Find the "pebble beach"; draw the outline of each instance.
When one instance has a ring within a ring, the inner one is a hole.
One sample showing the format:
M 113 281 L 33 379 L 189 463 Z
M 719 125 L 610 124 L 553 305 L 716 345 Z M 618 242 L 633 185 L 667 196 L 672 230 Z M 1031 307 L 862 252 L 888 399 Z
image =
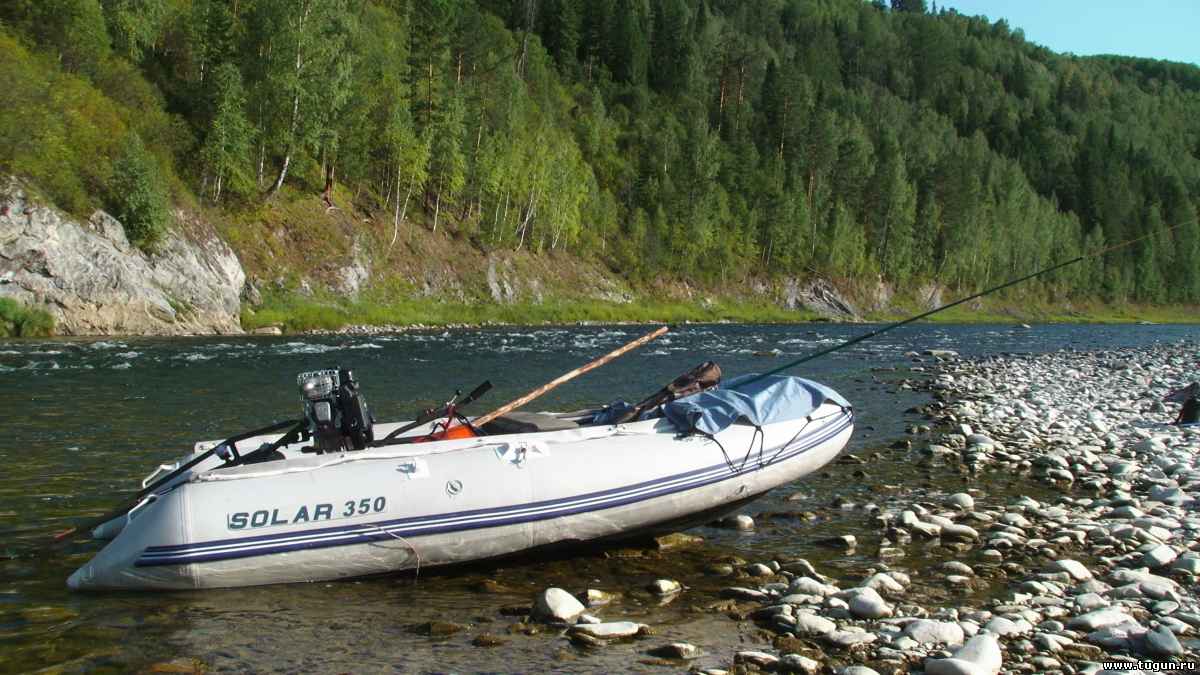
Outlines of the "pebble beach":
M 864 545 L 878 561 L 865 575 L 851 579 L 803 559 L 735 560 L 706 570 L 731 577 L 718 602 L 704 608 L 753 627 L 746 649 L 712 655 L 703 644 L 655 641 L 653 627 L 617 618 L 599 618 L 607 593 L 596 589 L 574 594 L 549 588 L 536 596 L 530 620 L 559 625 L 574 643 L 599 648 L 620 640 L 641 640 L 653 662 L 710 674 L 761 671 L 861 675 L 920 672 L 932 675 L 992 675 L 1004 673 L 1178 672 L 1200 668 L 1200 429 L 1169 426 L 1177 410 L 1161 402 L 1166 393 L 1198 377 L 1198 345 L 1186 342 L 1125 350 L 1011 355 L 960 361 L 952 351 L 912 356 L 935 400 L 924 408 L 930 424 L 913 426 L 904 455 L 925 471 L 958 473 L 966 488 L 933 500 L 900 489 L 872 503 L 850 505 L 875 536 L 831 536 L 821 544 L 860 553 Z M 689 580 L 660 579 L 643 590 L 667 598 L 687 591 Z M 1000 478 L 1026 483 L 1029 489 L 993 494 L 988 487 Z M 744 515 L 725 521 L 732 528 L 753 529 L 754 519 Z M 869 471 L 871 460 L 844 458 L 844 463 L 862 463 Z

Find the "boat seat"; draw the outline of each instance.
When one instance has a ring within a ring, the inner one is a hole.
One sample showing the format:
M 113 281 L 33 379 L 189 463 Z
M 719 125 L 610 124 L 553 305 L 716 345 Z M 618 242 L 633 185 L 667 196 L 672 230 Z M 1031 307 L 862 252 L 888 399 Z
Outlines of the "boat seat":
M 563 419 L 555 415 L 544 413 L 521 412 L 517 411 L 500 416 L 484 425 L 482 429 L 485 435 L 497 435 L 559 431 L 578 428 L 579 424 L 568 419 Z

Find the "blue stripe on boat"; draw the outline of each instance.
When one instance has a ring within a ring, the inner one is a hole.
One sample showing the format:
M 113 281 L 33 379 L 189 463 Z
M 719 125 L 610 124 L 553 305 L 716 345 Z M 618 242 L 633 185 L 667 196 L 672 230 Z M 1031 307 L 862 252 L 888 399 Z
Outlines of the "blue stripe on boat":
M 299 532 L 272 534 L 178 545 L 147 547 L 136 562 L 136 566 L 161 566 L 232 559 L 387 540 L 396 537 L 412 537 L 516 524 L 567 516 L 621 506 L 716 483 L 792 458 L 840 434 L 852 424 L 852 413 L 842 413 L 837 420 L 793 441 L 801 441 L 793 449 L 770 458 L 761 465 L 756 461 L 750 461 L 745 468 L 732 472 L 725 463 L 632 485 L 535 503 L 381 521 L 376 523 L 346 525 Z

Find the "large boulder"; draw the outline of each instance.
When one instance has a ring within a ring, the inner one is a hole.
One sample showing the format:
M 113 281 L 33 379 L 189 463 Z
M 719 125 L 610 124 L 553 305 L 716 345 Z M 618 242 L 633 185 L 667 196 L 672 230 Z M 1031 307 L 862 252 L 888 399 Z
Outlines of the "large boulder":
M 35 203 L 17 180 L 11 179 L 0 186 L 0 295 L 48 312 L 55 317 L 57 333 L 67 335 L 149 334 L 159 335 L 240 333 L 240 297 L 246 277 L 235 253 L 208 225 L 176 212 L 176 223 L 150 255 L 131 245 L 120 222 L 100 210 L 82 222 L 53 208 Z

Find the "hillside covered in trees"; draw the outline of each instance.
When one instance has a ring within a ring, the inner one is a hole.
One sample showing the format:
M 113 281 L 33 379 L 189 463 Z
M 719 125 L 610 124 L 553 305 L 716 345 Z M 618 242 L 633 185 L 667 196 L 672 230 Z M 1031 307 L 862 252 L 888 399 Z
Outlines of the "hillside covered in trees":
M 81 212 L 101 202 L 124 222 L 131 239 L 149 248 L 168 224 L 170 203 L 194 203 L 236 214 L 287 191 L 349 195 L 357 209 L 395 222 L 414 221 L 482 249 L 560 250 L 601 261 L 635 283 L 665 277 L 717 284 L 757 274 L 889 281 L 901 290 L 929 282 L 970 290 L 1149 232 L 1160 234 L 1094 263 L 1070 268 L 1038 287 L 1044 296 L 1189 303 L 1200 302 L 1200 68 L 1131 58 L 1062 56 L 1025 40 L 1020 30 L 908 0 L 758 0 L 17 0 L 0 5 L 0 169 L 28 178 L 62 208 Z

